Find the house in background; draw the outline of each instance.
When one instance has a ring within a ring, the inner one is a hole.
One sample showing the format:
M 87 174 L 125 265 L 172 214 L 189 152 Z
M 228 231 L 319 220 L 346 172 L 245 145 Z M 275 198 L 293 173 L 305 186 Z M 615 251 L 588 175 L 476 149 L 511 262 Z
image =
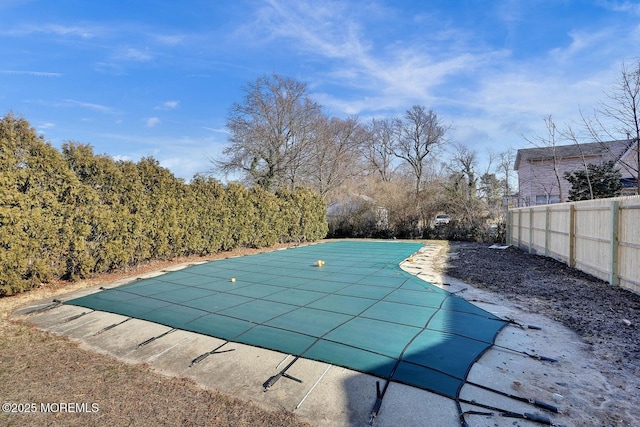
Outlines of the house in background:
M 519 190 L 519 206 L 532 206 L 563 202 L 567 201 L 571 185 L 564 177 L 565 172 L 573 172 L 584 168 L 586 163 L 599 165 L 609 161 L 614 161 L 617 169 L 622 173 L 623 195 L 637 194 L 637 180 L 636 176 L 638 168 L 636 151 L 637 147 L 635 140 L 621 140 L 615 141 L 565 145 L 561 146 L 524 149 L 518 150 L 514 167 L 518 174 Z

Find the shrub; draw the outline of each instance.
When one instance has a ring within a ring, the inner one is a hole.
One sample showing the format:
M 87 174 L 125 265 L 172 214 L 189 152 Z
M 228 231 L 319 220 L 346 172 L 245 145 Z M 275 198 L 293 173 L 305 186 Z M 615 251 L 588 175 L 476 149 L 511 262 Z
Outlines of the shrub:
M 133 265 L 153 259 L 195 254 L 203 255 L 242 246 L 265 247 L 278 242 L 318 240 L 327 234 L 326 210 L 322 197 L 310 190 L 302 188 L 274 194 L 259 188 L 249 189 L 234 183 L 224 186 L 214 179 L 196 175 L 189 184 L 174 176 L 150 156 L 137 162 L 115 161 L 106 155 L 95 155 L 91 146 L 71 142 L 63 145 L 60 153 L 40 136 L 25 120 L 9 114 L 0 119 L 0 266 L 0 297 L 21 292 L 53 278 L 83 278 L 95 273 Z

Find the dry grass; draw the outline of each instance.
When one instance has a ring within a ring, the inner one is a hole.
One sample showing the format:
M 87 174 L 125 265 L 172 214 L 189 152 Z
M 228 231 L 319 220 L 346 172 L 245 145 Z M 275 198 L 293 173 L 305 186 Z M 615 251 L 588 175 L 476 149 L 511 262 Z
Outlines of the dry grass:
M 243 249 L 205 257 L 183 258 L 161 262 L 152 262 L 138 268 L 113 274 L 101 275 L 92 279 L 75 283 L 59 282 L 48 284 L 27 293 L 0 299 L 0 397 L 2 402 L 23 403 L 36 403 L 38 413 L 18 414 L 0 412 L 0 424 L 11 426 L 277 426 L 309 426 L 289 411 L 272 412 L 230 396 L 200 388 L 190 380 L 179 378 L 170 378 L 154 372 L 146 365 L 129 365 L 110 357 L 84 350 L 68 340 L 36 329 L 21 322 L 9 319 L 9 315 L 18 308 L 31 302 L 54 298 L 59 295 L 184 262 L 200 261 L 259 252 L 258 250 Z M 86 412 L 74 413 L 61 411 L 57 413 L 40 413 L 40 404 L 64 402 L 87 403 Z M 91 412 L 91 404 L 97 404 L 97 412 Z

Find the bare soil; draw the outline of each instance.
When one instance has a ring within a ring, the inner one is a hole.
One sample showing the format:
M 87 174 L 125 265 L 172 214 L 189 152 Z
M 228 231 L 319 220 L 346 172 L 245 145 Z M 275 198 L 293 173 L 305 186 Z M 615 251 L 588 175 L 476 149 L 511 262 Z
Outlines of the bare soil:
M 640 414 L 637 404 L 640 400 L 640 295 L 618 287 L 613 287 L 607 283 L 550 258 L 536 255 L 511 247 L 504 250 L 489 249 L 489 245 L 469 243 L 452 243 L 444 273 L 482 290 L 493 292 L 510 301 L 526 312 L 537 313 L 561 323 L 578 334 L 587 345 L 589 354 L 593 356 L 589 364 L 595 366 L 615 388 L 615 396 L 607 396 L 619 401 L 630 412 Z M 611 413 L 605 418 L 617 421 L 615 425 L 635 425 L 629 421 L 621 418 L 621 414 Z M 614 423 L 602 423 L 606 427 Z
M 505 250 L 490 249 L 487 245 L 467 243 L 452 244 L 452 251 L 459 255 L 449 258 L 445 273 L 479 288 L 497 293 L 523 306 L 526 310 L 544 315 L 560 322 L 580 335 L 598 358 L 611 362 L 613 370 L 625 369 L 640 377 L 640 295 L 618 287 L 612 287 L 607 283 L 550 258 L 536 255 L 511 247 Z

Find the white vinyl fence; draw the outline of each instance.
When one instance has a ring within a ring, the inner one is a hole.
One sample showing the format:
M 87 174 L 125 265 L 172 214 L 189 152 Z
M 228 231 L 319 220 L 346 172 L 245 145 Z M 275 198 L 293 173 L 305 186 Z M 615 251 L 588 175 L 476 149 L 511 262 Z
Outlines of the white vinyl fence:
M 507 242 L 529 252 L 554 258 L 565 262 L 571 266 L 606 281 L 615 286 L 620 286 L 640 294 L 640 196 L 623 197 L 510 209 L 507 220 Z

